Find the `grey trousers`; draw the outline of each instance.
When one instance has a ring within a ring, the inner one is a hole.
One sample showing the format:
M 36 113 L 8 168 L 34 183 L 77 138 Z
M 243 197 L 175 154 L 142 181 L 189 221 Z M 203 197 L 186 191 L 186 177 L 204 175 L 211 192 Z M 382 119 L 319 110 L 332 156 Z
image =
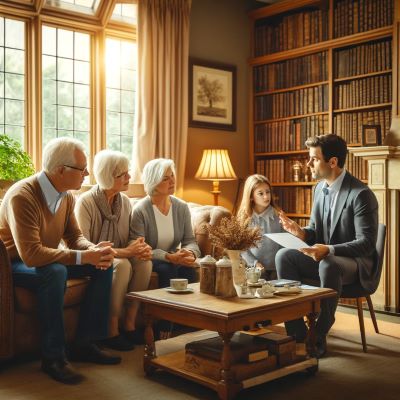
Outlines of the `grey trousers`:
M 358 267 L 356 261 L 352 258 L 329 255 L 324 259 L 319 262 L 314 261 L 311 257 L 305 255 L 299 251 L 285 248 L 278 251 L 275 259 L 278 278 L 303 281 L 305 279 L 319 281 L 321 287 L 334 289 L 338 292 L 338 296 L 321 301 L 321 311 L 316 323 L 316 333 L 318 337 L 326 336 L 329 330 L 334 323 L 335 319 L 335 313 L 343 285 L 355 282 L 358 278 Z M 288 335 L 294 336 L 298 342 L 305 341 L 307 330 L 303 319 L 299 319 L 286 322 L 285 324 Z

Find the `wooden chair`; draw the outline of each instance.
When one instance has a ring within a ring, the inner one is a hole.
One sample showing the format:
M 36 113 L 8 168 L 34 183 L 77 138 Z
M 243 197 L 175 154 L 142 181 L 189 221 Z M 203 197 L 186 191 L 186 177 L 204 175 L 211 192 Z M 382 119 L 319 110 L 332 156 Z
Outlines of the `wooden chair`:
M 363 310 L 362 306 L 364 297 L 366 299 L 371 317 L 376 333 L 380 333 L 378 327 L 372 302 L 370 296 L 376 291 L 378 284 L 372 290 L 366 291 L 358 282 L 347 285 L 344 285 L 342 289 L 341 298 L 351 299 L 355 299 L 357 303 L 357 308 L 359 320 L 361 338 L 364 352 L 367 352 L 367 347 L 365 333 L 365 328 L 363 314 Z M 382 270 L 385 246 L 386 234 L 386 226 L 383 224 L 379 224 L 377 237 L 376 248 L 378 255 L 378 268 L 377 273 L 379 276 L 377 282 L 379 283 Z

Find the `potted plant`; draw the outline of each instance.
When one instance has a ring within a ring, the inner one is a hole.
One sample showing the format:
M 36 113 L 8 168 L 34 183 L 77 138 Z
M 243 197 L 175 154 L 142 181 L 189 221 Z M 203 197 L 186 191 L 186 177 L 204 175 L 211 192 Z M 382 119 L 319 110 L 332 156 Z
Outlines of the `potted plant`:
M 16 181 L 27 177 L 35 173 L 35 170 L 30 156 L 25 152 L 17 141 L 4 134 L 0 134 L 0 197 L 3 197 L 6 190 Z
M 232 264 L 232 270 L 233 282 L 236 292 L 239 297 L 245 297 L 248 295 L 243 292 L 243 286 L 247 282 L 245 266 L 241 261 L 240 257 L 240 253 L 252 247 L 255 247 L 262 238 L 261 229 L 257 226 L 254 227 L 250 226 L 250 219 L 245 220 L 241 219 L 236 216 L 222 218 L 218 225 L 208 227 L 210 241 L 216 246 L 224 248 Z

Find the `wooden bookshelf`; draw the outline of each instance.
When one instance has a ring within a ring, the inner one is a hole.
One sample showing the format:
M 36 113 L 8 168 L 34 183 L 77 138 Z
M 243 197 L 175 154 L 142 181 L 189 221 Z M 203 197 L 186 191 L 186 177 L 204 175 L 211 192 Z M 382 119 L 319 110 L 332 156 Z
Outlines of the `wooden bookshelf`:
M 380 125 L 382 141 L 388 132 L 390 127 L 395 89 L 395 52 L 393 48 L 394 19 L 399 11 L 395 6 L 395 0 L 306 0 L 294 1 L 289 0 L 258 9 L 250 13 L 253 41 L 253 56 L 250 60 L 252 87 L 250 101 L 250 171 L 265 174 L 272 182 L 278 205 L 295 218 L 307 219 L 310 209 L 313 183 L 306 171 L 307 153 L 304 143 L 307 137 L 332 132 L 344 137 L 349 146 L 361 147 L 363 126 Z M 349 154 L 346 168 L 364 182 L 368 181 L 367 161 Z M 301 162 L 300 180 L 293 178 L 292 166 Z

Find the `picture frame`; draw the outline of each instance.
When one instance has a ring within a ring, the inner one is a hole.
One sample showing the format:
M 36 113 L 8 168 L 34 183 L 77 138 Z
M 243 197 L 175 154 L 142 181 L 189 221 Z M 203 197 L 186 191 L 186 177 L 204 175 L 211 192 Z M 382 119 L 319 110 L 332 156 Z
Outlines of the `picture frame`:
M 236 131 L 236 66 L 190 58 L 189 61 L 189 126 L 210 129 Z
M 381 129 L 380 125 L 363 125 L 362 128 L 362 146 L 366 147 L 371 146 L 377 146 L 381 145 Z

